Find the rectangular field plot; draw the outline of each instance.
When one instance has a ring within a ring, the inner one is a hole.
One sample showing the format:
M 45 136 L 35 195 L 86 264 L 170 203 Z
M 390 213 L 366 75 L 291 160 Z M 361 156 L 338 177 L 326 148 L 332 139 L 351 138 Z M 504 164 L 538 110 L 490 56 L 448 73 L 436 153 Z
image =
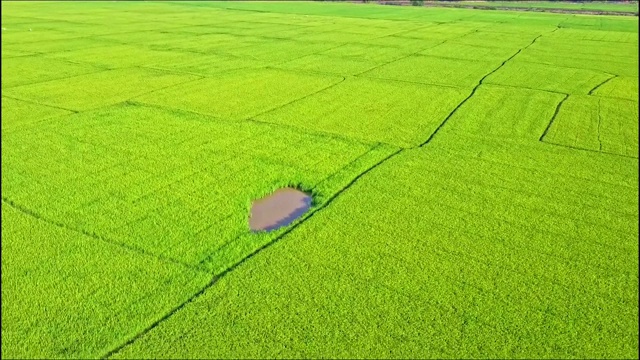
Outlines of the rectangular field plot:
M 532 43 L 532 42 L 536 37 L 536 35 L 524 33 L 518 33 L 506 34 L 497 32 L 485 31 L 480 30 L 451 40 L 453 43 L 457 43 L 477 46 L 488 47 L 503 48 L 513 50 L 514 52 Z
M 5 47 L 3 44 L 3 58 L 5 49 L 9 49 L 12 51 L 32 51 L 41 54 L 46 54 L 83 49 L 88 49 L 114 45 L 113 41 L 98 39 L 94 37 L 81 37 L 83 38 L 78 38 L 58 40 L 54 40 L 42 42 L 38 42 L 37 47 L 30 43 L 18 44 L 12 44 Z
M 4 91 L 4 95 L 48 105 L 79 111 L 117 103 L 148 92 L 173 85 L 197 79 L 198 76 L 184 74 L 180 75 L 157 70 L 137 68 L 102 71 L 95 73 L 11 88 Z
M 363 76 L 374 78 L 405 81 L 410 82 L 433 85 L 441 85 L 465 88 L 471 88 L 478 84 L 481 78 L 499 65 L 499 62 L 483 61 L 455 60 L 437 57 L 421 55 L 413 55 L 387 64 L 364 73 Z
M 12 131 L 28 127 L 44 119 L 73 113 L 71 111 L 55 108 L 5 97 L 2 97 L 2 120 L 1 124 L 3 132 Z
M 638 101 L 639 91 L 639 81 L 637 76 L 635 77 L 616 77 L 605 83 L 592 92 L 592 95 L 606 97 L 625 99 L 634 101 Z
M 430 56 L 457 59 L 476 61 L 493 61 L 499 63 L 506 60 L 511 56 L 515 54 L 516 50 L 506 48 L 484 47 L 466 44 L 452 42 L 448 42 L 425 50 L 419 54 Z
M 336 62 L 339 62 L 344 59 L 371 61 L 377 64 L 381 64 L 387 62 L 403 57 L 416 51 L 410 47 L 400 48 L 388 46 L 374 45 L 368 45 L 356 43 L 346 43 L 346 44 L 323 51 L 318 54 L 323 55 L 328 55 L 336 58 Z
M 162 36 L 158 35 L 158 38 L 144 43 L 144 46 L 154 50 L 163 51 L 170 51 L 189 52 L 199 54 L 230 54 L 232 50 L 245 48 L 253 46 L 259 42 L 259 38 L 240 36 L 233 34 L 207 34 L 194 36 L 189 34 L 179 34 L 179 36 Z
M 2 135 L 3 195 L 54 221 L 63 222 L 71 228 L 97 234 L 113 241 L 157 255 L 163 255 L 195 265 L 222 246 L 242 235 L 249 243 L 235 242 L 233 248 L 226 247 L 226 255 L 213 259 L 212 265 L 232 265 L 254 250 L 278 236 L 280 231 L 251 236 L 247 224 L 250 201 L 281 187 L 292 185 L 314 192 L 314 205 L 320 205 L 360 173 L 392 153 L 397 148 L 354 142 L 326 136 L 306 135 L 297 131 L 271 125 L 251 122 L 218 122 L 211 118 L 178 111 L 131 105 L 120 105 L 78 114 L 58 120 L 50 120 L 38 127 Z
M 292 125 L 302 128 L 356 138 L 366 141 L 386 143 L 401 147 L 411 147 L 419 145 L 428 138 L 447 116 L 471 91 L 460 89 L 364 78 L 351 78 L 331 88 L 281 108 L 257 117 L 258 120 L 280 124 Z
M 560 25 L 564 28 L 578 29 L 594 31 L 608 31 L 636 33 L 638 32 L 638 25 L 637 20 L 632 17 L 621 17 L 617 16 L 605 17 L 598 17 L 574 15 L 561 22 Z
M 383 64 L 405 56 L 415 51 L 416 49 L 385 46 L 369 45 L 357 43 L 349 43 L 312 55 L 304 56 L 278 65 L 278 67 L 286 69 L 328 73 L 346 76 L 351 75 L 356 75 Z
M 154 65 L 148 67 L 179 72 L 185 72 L 198 75 L 207 76 L 217 75 L 219 73 L 231 70 L 242 69 L 255 69 L 264 67 L 264 63 L 259 61 L 253 60 L 247 58 L 221 54 L 191 54 L 191 56 L 185 57 L 179 60 L 170 62 L 164 62 Z
M 638 76 L 638 69 L 637 44 L 621 42 L 617 42 L 614 38 L 599 40 L 582 40 L 577 36 L 574 40 L 567 34 L 562 33 L 563 28 L 553 33 L 543 36 L 528 48 L 518 55 L 518 60 L 547 64 L 555 66 L 582 69 L 605 72 L 609 74 L 627 76 Z M 595 38 L 601 31 L 580 31 L 587 34 L 593 34 Z
M 116 33 L 90 37 L 96 41 L 107 42 L 114 44 L 118 44 L 137 45 L 141 47 L 150 47 L 158 42 L 183 41 L 189 41 L 195 39 L 193 34 L 174 32 L 170 32 L 167 30 L 143 30 L 141 31 L 114 32 Z M 169 50 L 168 48 L 164 48 L 164 50 Z M 174 30 L 182 29 L 182 27 Z
M 317 41 L 309 40 L 288 40 L 260 39 L 256 41 L 250 46 L 231 49 L 227 52 L 235 56 L 243 57 L 268 63 L 278 63 L 294 59 L 302 56 L 320 52 L 334 47 L 340 45 L 330 41 L 330 38 L 326 38 L 324 42 L 321 38 Z
M 397 35 L 394 35 L 357 41 L 359 43 L 367 45 L 390 47 L 393 47 L 404 50 L 405 49 L 410 49 L 416 52 L 435 46 L 444 42 L 444 39 L 425 39 L 402 36 L 402 33 Z
M 347 43 L 364 42 L 370 39 L 374 39 L 380 36 L 355 33 L 337 32 L 313 32 L 305 34 L 296 37 L 295 39 L 296 41 L 313 43 L 319 44 L 321 43 L 338 45 L 342 43 Z
M 20 57 L 37 54 L 33 52 L 29 52 L 18 50 L 13 49 L 3 46 L 1 52 L 1 58 L 4 59 L 12 58 L 16 57 Z
M 612 76 L 605 73 L 588 70 L 579 69 L 532 63 L 518 60 L 517 57 L 508 62 L 496 72 L 486 78 L 484 82 L 493 84 L 513 86 L 534 89 L 558 92 L 568 94 L 587 94 L 598 85 Z
M 125 68 L 136 66 L 152 66 L 165 63 L 183 62 L 194 58 L 194 54 L 175 51 L 162 51 L 147 49 L 140 46 L 132 45 L 110 45 L 97 47 L 66 51 L 48 55 L 51 57 L 63 59 L 71 61 L 90 64 L 96 66 L 107 69 Z
M 620 99 L 604 98 L 589 96 L 570 96 L 562 105 L 554 121 L 542 141 L 555 144 L 634 157 L 638 157 L 638 102 Z
M 337 76 L 303 74 L 282 70 L 260 69 L 222 74 L 214 78 L 206 78 L 187 84 L 155 92 L 135 99 L 141 102 L 207 114 L 223 119 L 236 120 L 246 119 L 264 112 L 273 109 L 331 86 L 342 80 Z
M 552 38 L 560 40 L 564 40 L 570 43 L 579 40 L 584 40 L 620 43 L 627 43 L 633 46 L 637 46 L 638 42 L 638 38 L 636 32 L 614 31 L 609 31 L 601 30 L 597 31 L 580 29 L 565 28 L 561 28 L 553 33 Z
M 85 358 L 102 356 L 115 347 L 134 336 L 210 282 L 211 275 L 189 269 L 181 265 L 162 261 L 46 222 L 18 210 L 5 201 L 3 190 L 2 211 L 2 291 L 3 302 L 2 358 Z
M 352 58 L 341 58 L 320 54 L 315 54 L 302 57 L 280 64 L 276 67 L 293 71 L 303 71 L 324 73 L 344 76 L 357 75 L 375 67 L 377 63 L 371 60 Z
M 442 129 L 442 135 L 451 135 L 462 134 L 479 138 L 500 138 L 518 141 L 538 141 L 553 116 L 556 107 L 565 96 L 558 94 L 526 89 L 520 89 L 490 85 L 481 85 L 473 96 L 459 108 Z
M 601 55 L 581 54 L 569 52 L 562 52 L 556 51 L 553 47 L 543 50 L 534 47 L 526 49 L 517 56 L 518 61 L 523 61 L 548 65 L 563 68 L 572 68 L 589 70 L 603 72 L 611 75 L 632 76 L 638 76 L 638 58 L 619 57 L 614 55 Z
M 441 41 L 461 38 L 478 31 L 479 28 L 487 26 L 486 24 L 458 22 L 454 24 L 426 24 L 410 31 L 406 31 L 396 35 L 403 38 L 419 39 L 425 41 L 435 41 L 433 40 Z
M 82 36 L 81 35 L 69 32 L 54 30 L 45 30 L 36 28 L 36 31 L 30 31 L 30 25 L 22 25 L 17 28 L 13 27 L 2 32 L 2 44 L 14 44 L 35 43 L 56 40 L 77 38 Z
M 33 56 L 24 56 L 8 58 L 2 60 L 2 89 L 6 89 L 17 86 L 37 83 L 52 80 L 65 78 L 99 71 L 102 69 L 86 64 L 76 64 L 64 60 L 50 59 L 37 55 Z
M 569 54 L 584 55 L 618 57 L 630 59 L 637 59 L 638 49 L 638 43 L 617 42 L 613 38 L 605 41 L 593 40 L 586 40 L 570 39 L 554 36 L 555 33 L 547 36 L 543 36 L 536 41 L 530 48 L 535 49 L 552 50 L 562 54 Z M 600 33 L 596 31 L 592 33 Z

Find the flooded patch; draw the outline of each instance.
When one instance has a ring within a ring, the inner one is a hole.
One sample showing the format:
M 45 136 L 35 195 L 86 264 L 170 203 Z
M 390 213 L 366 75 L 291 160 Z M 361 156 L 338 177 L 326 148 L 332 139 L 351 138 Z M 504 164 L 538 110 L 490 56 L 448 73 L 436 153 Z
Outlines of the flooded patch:
M 310 195 L 296 189 L 290 188 L 282 188 L 267 196 L 253 202 L 249 222 L 249 226 L 252 231 L 270 231 L 288 225 L 308 211 L 311 205 L 312 199 Z

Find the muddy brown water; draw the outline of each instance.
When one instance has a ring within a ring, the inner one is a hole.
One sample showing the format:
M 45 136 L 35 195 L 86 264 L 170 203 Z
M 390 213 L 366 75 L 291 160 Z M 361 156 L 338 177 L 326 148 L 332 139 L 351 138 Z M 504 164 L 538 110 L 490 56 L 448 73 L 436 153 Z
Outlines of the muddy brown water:
M 271 194 L 253 202 L 249 222 L 249 226 L 252 231 L 271 231 L 279 228 L 288 225 L 308 211 L 311 206 L 312 199 L 310 195 L 294 188 L 281 188 Z

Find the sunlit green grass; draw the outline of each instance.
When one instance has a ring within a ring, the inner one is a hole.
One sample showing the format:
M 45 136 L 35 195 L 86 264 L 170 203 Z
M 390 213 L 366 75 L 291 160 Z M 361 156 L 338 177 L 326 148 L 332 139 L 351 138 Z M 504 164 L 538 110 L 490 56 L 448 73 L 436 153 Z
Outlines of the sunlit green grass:
M 306 2 L 2 2 L 2 356 L 9 358 L 253 358 L 339 358 L 627 358 L 637 356 L 638 346 L 638 29 L 638 18 Z M 297 187 L 314 195 L 311 210 L 293 224 L 270 233 L 250 233 L 248 221 L 251 201 L 284 186 Z

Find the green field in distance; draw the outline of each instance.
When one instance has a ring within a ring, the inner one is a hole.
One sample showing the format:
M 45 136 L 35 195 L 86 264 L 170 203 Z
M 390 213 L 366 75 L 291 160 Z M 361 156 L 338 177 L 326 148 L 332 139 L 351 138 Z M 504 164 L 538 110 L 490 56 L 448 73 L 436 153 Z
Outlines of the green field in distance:
M 638 17 L 586 15 L 318 2 L 50 2 L 2 2 L 2 358 L 634 358 L 638 352 Z M 252 201 L 287 185 L 313 194 L 311 210 L 288 226 L 271 232 L 250 232 L 248 218 Z

